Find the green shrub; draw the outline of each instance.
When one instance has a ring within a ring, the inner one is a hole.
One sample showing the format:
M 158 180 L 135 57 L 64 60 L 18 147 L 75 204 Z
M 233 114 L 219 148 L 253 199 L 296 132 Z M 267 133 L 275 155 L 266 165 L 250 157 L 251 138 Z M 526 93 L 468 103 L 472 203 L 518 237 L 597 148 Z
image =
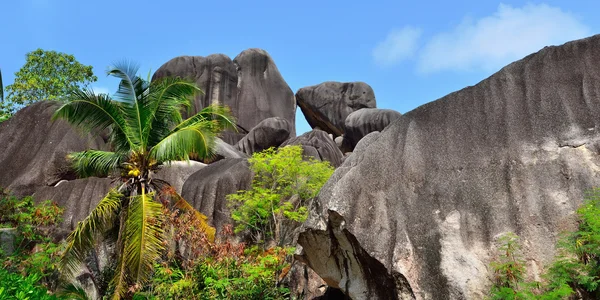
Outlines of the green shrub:
M 48 294 L 48 291 L 37 283 L 42 276 L 38 274 L 32 274 L 25 276 L 19 274 L 11 273 L 0 266 L 0 300 L 18 299 L 19 300 L 46 300 L 63 299 L 56 296 Z
M 3 261 L 2 267 L 9 271 L 19 273 L 26 277 L 33 276 L 42 284 L 51 289 L 56 288 L 58 283 L 57 265 L 64 246 L 53 243 L 49 235 L 44 229 L 60 222 L 63 210 L 53 203 L 46 201 L 36 205 L 31 196 L 20 198 L 10 195 L 8 191 L 0 188 L 0 227 L 12 227 L 17 229 L 15 252 L 9 255 L 0 253 L 0 257 Z
M 255 173 L 251 188 L 228 196 L 232 209 L 232 218 L 236 223 L 236 233 L 243 232 L 248 233 L 253 243 L 261 244 L 265 249 L 268 242 L 273 241 L 279 246 L 283 246 L 292 242 L 293 230 L 308 217 L 308 201 L 315 197 L 334 171 L 328 162 L 318 161 L 312 158 L 307 159 L 302 156 L 303 150 L 300 146 L 287 146 L 276 150 L 272 148 L 261 152 L 255 153 L 249 161 L 251 170 Z
M 162 299 L 288 299 L 289 291 L 286 287 L 278 286 L 279 278 L 284 276 L 289 268 L 289 262 L 293 248 L 275 248 L 265 251 L 256 246 L 246 249 L 244 244 L 231 243 L 228 238 L 223 241 L 212 243 L 207 247 L 202 247 L 206 250 L 192 262 L 182 263 L 176 259 L 169 260 L 155 266 L 155 271 L 150 285 L 135 294 L 134 299 L 149 299 L 153 300 Z M 231 229 L 224 229 L 226 236 L 230 236 Z
M 520 258 L 520 247 L 516 235 L 510 234 L 506 236 L 500 249 L 502 253 L 497 261 L 491 264 L 496 276 L 491 291 L 491 299 L 543 299 L 547 300 L 562 299 L 569 299 L 574 296 L 585 299 L 600 299 L 600 189 L 596 188 L 587 193 L 584 203 L 577 211 L 579 222 L 578 230 L 574 232 L 564 233 L 557 246 L 557 257 L 548 267 L 546 272 L 543 276 L 545 282 L 528 282 L 524 279 L 525 269 L 524 261 Z

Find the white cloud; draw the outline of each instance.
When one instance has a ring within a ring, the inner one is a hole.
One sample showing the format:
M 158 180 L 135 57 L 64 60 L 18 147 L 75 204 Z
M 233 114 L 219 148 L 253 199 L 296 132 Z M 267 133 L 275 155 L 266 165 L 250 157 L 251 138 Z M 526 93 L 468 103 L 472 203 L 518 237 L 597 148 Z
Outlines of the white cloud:
M 110 94 L 110 90 L 108 88 L 100 87 L 91 87 L 95 94 Z
M 422 33 L 421 29 L 409 26 L 404 27 L 404 28 L 392 30 L 388 35 L 385 40 L 379 43 L 373 50 L 372 54 L 376 63 L 382 66 L 387 66 L 396 64 L 402 61 L 413 57 L 418 47 L 418 42 Z
M 447 70 L 463 71 L 467 70 L 494 71 L 507 64 L 534 52 L 548 45 L 557 45 L 568 41 L 585 37 L 590 35 L 590 29 L 579 21 L 576 16 L 559 8 L 543 4 L 536 5 L 529 4 L 520 8 L 514 8 L 508 5 L 500 4 L 497 11 L 492 15 L 474 21 L 466 20 L 449 32 L 442 33 L 435 35 L 429 40 L 421 51 L 418 61 L 418 70 L 422 73 L 428 73 Z

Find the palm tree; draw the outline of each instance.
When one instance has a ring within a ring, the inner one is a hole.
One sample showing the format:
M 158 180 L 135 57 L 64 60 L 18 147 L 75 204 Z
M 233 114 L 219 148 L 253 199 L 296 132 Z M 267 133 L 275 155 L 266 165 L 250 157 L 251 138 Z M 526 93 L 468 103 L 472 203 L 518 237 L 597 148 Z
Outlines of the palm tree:
M 120 170 L 121 183 L 107 194 L 87 218 L 80 222 L 67 239 L 67 247 L 61 261 L 61 269 L 65 275 L 72 276 L 80 267 L 83 261 L 92 249 L 97 239 L 112 229 L 117 229 L 116 251 L 118 258 L 117 267 L 111 284 L 114 288 L 113 300 L 131 297 L 130 287 L 143 285 L 153 273 L 153 263 L 159 259 L 167 243 L 163 229 L 164 216 L 162 210 L 164 205 L 173 205 L 180 209 L 194 210 L 189 204 L 173 191 L 166 182 L 153 178 L 153 174 L 161 165 L 177 160 L 189 160 L 190 156 L 207 157 L 211 155 L 216 137 L 221 130 L 228 128 L 235 129 L 234 122 L 227 109 L 219 106 L 211 106 L 183 121 L 181 111 L 191 105 L 191 99 L 199 89 L 195 84 L 181 79 L 167 78 L 157 81 L 144 80 L 137 76 L 137 67 L 128 63 L 122 63 L 108 69 L 108 74 L 120 79 L 118 91 L 111 97 L 106 94 L 96 94 L 91 90 L 76 91 L 55 112 L 53 119 L 63 119 L 87 132 L 109 131 L 109 141 L 113 151 L 89 150 L 70 154 L 73 165 L 80 177 L 105 176 Z M 214 229 L 204 223 L 208 235 L 214 237 Z M 206 217 L 196 211 L 196 217 L 201 221 L 206 221 Z M 170 203 L 159 201 L 165 195 L 170 196 Z

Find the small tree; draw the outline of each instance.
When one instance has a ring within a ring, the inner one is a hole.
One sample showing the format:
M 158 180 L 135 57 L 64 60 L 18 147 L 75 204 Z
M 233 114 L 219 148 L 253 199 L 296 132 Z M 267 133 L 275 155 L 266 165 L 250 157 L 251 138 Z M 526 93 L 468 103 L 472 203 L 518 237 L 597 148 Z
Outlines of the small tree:
M 42 100 L 54 100 L 62 98 L 68 95 L 72 92 L 86 87 L 91 83 L 97 80 L 92 71 L 92 66 L 87 66 L 78 62 L 73 55 L 63 53 L 54 51 L 46 51 L 38 48 L 37 50 L 27 53 L 25 65 L 16 73 L 14 83 L 6 87 L 7 94 L 6 99 L 8 103 L 17 106 L 27 105 Z M 14 113 L 14 107 L 10 111 Z
M 272 148 L 258 153 L 254 153 L 249 162 L 254 175 L 252 186 L 249 190 L 227 196 L 233 207 L 232 217 L 236 224 L 236 233 L 245 232 L 249 234 L 253 243 L 262 244 L 265 249 L 269 242 L 275 242 L 279 246 L 283 246 L 292 242 L 294 230 L 301 222 L 305 221 L 308 215 L 307 207 L 310 200 L 316 197 L 321 188 L 333 173 L 333 169 L 328 162 L 318 161 L 312 158 L 306 159 L 302 156 L 303 149 L 299 146 L 288 146 L 276 150 Z

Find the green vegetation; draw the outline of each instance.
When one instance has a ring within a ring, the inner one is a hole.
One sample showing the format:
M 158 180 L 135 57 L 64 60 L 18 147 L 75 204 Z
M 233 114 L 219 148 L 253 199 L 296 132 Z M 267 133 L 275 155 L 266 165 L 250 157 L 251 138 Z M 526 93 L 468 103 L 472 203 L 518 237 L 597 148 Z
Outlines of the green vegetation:
M 16 73 L 14 82 L 6 87 L 7 93 L 6 100 L 12 105 L 21 106 L 44 100 L 56 100 L 65 97 L 74 91 L 86 87 L 91 83 L 97 80 L 92 71 L 92 66 L 87 66 L 78 62 L 73 55 L 66 54 L 60 52 L 38 49 L 26 54 L 26 64 Z
M 73 153 L 69 156 L 79 176 L 106 176 L 120 171 L 122 184 L 108 193 L 86 219 L 80 222 L 68 238 L 65 252 L 61 262 L 61 269 L 66 276 L 73 276 L 100 236 L 106 236 L 109 231 L 114 229 L 118 232 L 116 242 L 117 265 L 109 288 L 113 293 L 113 299 L 130 298 L 133 293 L 148 282 L 154 270 L 154 265 L 162 256 L 169 240 L 168 235 L 169 229 L 163 209 L 176 208 L 180 211 L 195 211 L 192 207 L 172 189 L 167 182 L 152 178 L 152 174 L 162 165 L 177 160 L 188 160 L 191 154 L 201 158 L 212 155 L 215 137 L 224 128 L 234 128 L 234 122 L 227 109 L 216 106 L 211 106 L 183 121 L 181 112 L 191 106 L 191 99 L 199 89 L 195 84 L 182 79 L 168 78 L 150 82 L 137 76 L 137 66 L 126 63 L 109 68 L 108 74 L 121 79 L 118 90 L 112 98 L 104 94 L 97 95 L 91 90 L 76 90 L 71 92 L 67 101 L 58 108 L 53 118 L 65 120 L 87 132 L 98 132 L 109 129 L 109 139 L 112 151 L 89 150 Z M 206 233 L 209 241 L 214 238 L 214 230 L 206 222 L 206 217 L 196 212 L 192 216 Z
M 245 248 L 244 244 L 230 242 L 233 231 L 227 226 L 224 234 L 227 239 L 206 245 L 198 256 L 194 258 L 188 257 L 186 263 L 176 259 L 169 260 L 157 265 L 151 284 L 146 288 L 134 295 L 133 299 L 203 299 L 288 299 L 289 292 L 287 288 L 279 286 L 278 279 L 284 275 L 289 268 L 290 252 L 294 249 L 276 248 L 265 251 L 257 247 Z M 197 231 L 191 227 L 191 231 Z
M 37 274 L 33 274 L 26 276 L 9 272 L 0 266 L 0 300 L 47 300 L 62 299 L 48 293 L 47 289 L 39 286 L 38 282 L 41 276 Z
M 498 261 L 491 265 L 495 272 L 495 278 L 491 293 L 492 299 L 568 299 L 575 296 L 586 299 L 600 299 L 600 189 L 596 188 L 589 192 L 584 203 L 577 211 L 579 218 L 579 227 L 576 232 L 566 233 L 557 246 L 558 256 L 548 268 L 542 283 L 526 281 L 524 277 L 526 270 L 524 263 L 520 255 L 520 248 L 517 237 L 513 234 L 506 235 L 502 240 L 501 253 Z
M 0 266 L 0 299 L 58 299 L 53 296 L 47 295 L 47 288 L 52 289 L 57 288 L 58 278 L 57 266 L 62 248 L 51 240 L 47 231 L 49 227 L 60 223 L 63 210 L 53 203 L 46 201 L 36 205 L 31 197 L 20 198 L 10 195 L 7 190 L 0 189 L 0 227 L 7 228 L 16 228 L 14 253 L 0 253 L 0 258 L 4 262 Z
M 303 149 L 299 146 L 287 146 L 276 150 L 272 148 L 255 154 L 249 160 L 251 169 L 255 175 L 250 189 L 227 196 L 233 207 L 232 218 L 237 224 L 236 233 L 242 232 L 248 234 L 252 243 L 263 245 L 266 250 L 272 241 L 280 247 L 291 244 L 295 228 L 308 217 L 307 207 L 308 201 L 316 196 L 324 184 L 333 173 L 333 167 L 327 162 L 318 161 L 312 158 L 303 158 Z

